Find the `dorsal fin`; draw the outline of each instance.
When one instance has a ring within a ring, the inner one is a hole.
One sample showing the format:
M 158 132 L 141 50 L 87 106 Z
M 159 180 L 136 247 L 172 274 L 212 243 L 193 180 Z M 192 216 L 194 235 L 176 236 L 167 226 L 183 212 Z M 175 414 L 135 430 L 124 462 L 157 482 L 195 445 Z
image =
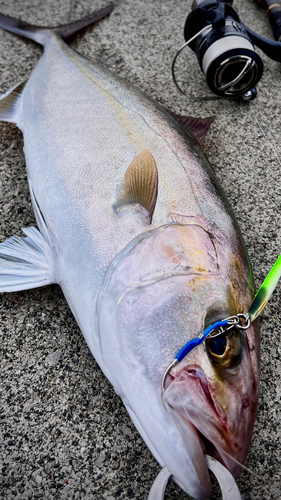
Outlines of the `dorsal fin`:
M 135 156 L 128 168 L 125 174 L 117 206 L 136 203 L 139 204 L 147 210 L 151 222 L 157 198 L 158 188 L 158 172 L 155 160 L 152 154 L 147 150 L 145 149 Z
M 199 142 L 203 141 L 202 140 L 208 132 L 210 127 L 215 119 L 215 116 L 212 116 L 204 118 L 199 118 L 177 114 L 169 110 L 167 110 L 170 115 L 174 118 Z

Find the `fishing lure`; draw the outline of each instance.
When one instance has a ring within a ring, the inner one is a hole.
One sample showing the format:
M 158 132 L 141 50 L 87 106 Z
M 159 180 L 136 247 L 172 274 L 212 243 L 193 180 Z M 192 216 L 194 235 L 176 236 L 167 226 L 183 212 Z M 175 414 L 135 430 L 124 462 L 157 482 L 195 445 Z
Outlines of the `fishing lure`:
M 246 330 L 255 319 L 260 315 L 274 291 L 281 276 L 281 255 L 280 255 L 263 282 L 261 286 L 256 294 L 247 314 L 239 313 L 236 315 L 214 323 L 207 327 L 205 331 L 199 334 L 199 336 L 189 341 L 179 350 L 171 364 L 168 366 L 163 375 L 162 382 L 162 394 L 165 390 L 165 383 L 170 370 L 179 363 L 195 348 L 211 337 L 212 338 L 220 336 L 224 334 L 229 330 L 235 327 L 241 330 Z

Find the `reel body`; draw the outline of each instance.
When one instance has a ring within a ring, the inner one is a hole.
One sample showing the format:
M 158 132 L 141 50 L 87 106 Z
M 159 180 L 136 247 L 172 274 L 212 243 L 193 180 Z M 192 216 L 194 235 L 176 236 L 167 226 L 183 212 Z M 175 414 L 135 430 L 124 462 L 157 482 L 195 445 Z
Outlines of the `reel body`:
M 190 44 L 190 48 L 194 51 L 209 87 L 217 96 L 234 98 L 244 94 L 253 89 L 260 79 L 263 72 L 263 64 L 261 58 L 256 52 L 253 44 L 247 32 L 240 22 L 239 16 L 232 7 L 231 3 L 209 0 L 201 2 L 196 1 L 192 4 L 194 9 L 187 17 L 184 29 L 184 36 L 186 41 L 202 30 L 203 26 L 209 27 Z
M 177 83 L 174 70 L 177 57 L 186 46 L 190 47 L 196 55 L 200 66 L 209 87 L 216 96 L 227 98 L 235 98 L 240 97 L 244 100 L 250 100 L 255 98 L 256 94 L 255 86 L 259 81 L 263 73 L 263 61 L 255 49 L 254 43 L 273 60 L 281 62 L 281 42 L 269 40 L 255 33 L 242 22 L 232 6 L 233 0 L 194 0 L 191 11 L 186 20 L 184 30 L 185 43 L 177 53 L 173 61 L 172 70 L 174 81 L 181 92 L 183 92 Z

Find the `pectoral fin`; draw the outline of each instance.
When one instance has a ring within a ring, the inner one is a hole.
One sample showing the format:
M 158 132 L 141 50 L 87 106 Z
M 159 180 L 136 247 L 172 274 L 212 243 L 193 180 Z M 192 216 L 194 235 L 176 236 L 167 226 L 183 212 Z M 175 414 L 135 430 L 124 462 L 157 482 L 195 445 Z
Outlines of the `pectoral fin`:
M 53 267 L 53 257 L 51 249 L 39 231 L 34 227 L 23 229 L 26 237 L 21 237 L 15 236 L 0 244 L 0 292 L 11 292 L 34 288 L 50 284 L 55 282 Z
M 147 210 L 150 221 L 151 222 L 157 198 L 158 188 L 158 172 L 155 160 L 152 154 L 148 150 L 144 150 L 137 154 L 129 166 L 125 174 L 119 198 L 117 203 L 117 207 L 129 204 L 139 204 Z
M 23 91 L 26 81 L 25 81 L 11 89 L 2 96 L 0 98 L 0 120 L 8 122 L 17 123 L 18 112 L 22 97 Z

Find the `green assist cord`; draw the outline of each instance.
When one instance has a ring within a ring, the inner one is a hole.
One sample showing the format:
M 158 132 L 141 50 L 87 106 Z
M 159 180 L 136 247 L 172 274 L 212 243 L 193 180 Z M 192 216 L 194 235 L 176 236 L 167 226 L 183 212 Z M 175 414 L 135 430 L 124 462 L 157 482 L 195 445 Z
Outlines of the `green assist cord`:
M 248 312 L 249 317 L 251 322 L 255 320 L 260 314 L 263 310 L 271 296 L 276 287 L 280 277 L 281 277 L 281 254 L 268 274 L 257 293 L 252 303 Z

